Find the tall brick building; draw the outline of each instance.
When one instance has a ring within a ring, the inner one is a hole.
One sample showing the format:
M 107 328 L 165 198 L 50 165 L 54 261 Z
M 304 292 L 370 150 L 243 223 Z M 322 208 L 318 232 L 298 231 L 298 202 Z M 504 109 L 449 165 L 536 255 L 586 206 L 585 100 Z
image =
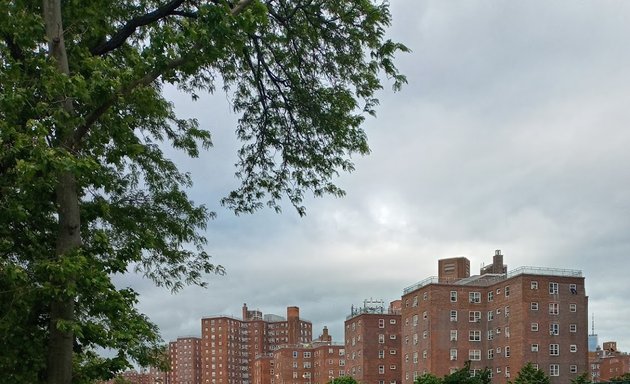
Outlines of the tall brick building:
M 365 300 L 363 307 L 352 307 L 351 312 L 345 322 L 346 373 L 361 383 L 372 384 L 401 384 L 401 325 L 400 300 L 391 303 L 389 307 L 385 307 L 383 301 Z
M 255 364 L 256 358 L 267 356 L 280 347 L 286 345 L 296 345 L 308 343 L 312 340 L 312 326 L 310 322 L 299 318 L 299 307 L 287 307 L 287 319 L 274 315 L 264 315 L 259 311 L 251 311 L 243 304 L 243 319 L 238 319 L 226 316 L 208 317 L 202 319 L 202 326 L 200 350 L 201 376 L 201 384 L 252 384 L 252 376 L 255 371 L 263 372 L 265 367 Z
M 472 369 L 479 370 L 487 367 L 491 369 L 494 383 L 506 383 L 529 361 L 550 376 L 552 383 L 564 383 L 580 374 L 588 371 L 588 299 L 585 293 L 584 278 L 580 271 L 534 267 L 522 267 L 508 272 L 500 251 L 496 251 L 491 265 L 481 269 L 480 274 L 471 276 L 469 262 L 466 258 L 440 259 L 438 277 L 431 277 L 405 289 L 402 298 L 402 384 L 411 384 L 416 377 L 424 373 L 432 373 L 438 376 L 446 375 L 464 366 L 464 362 L 470 360 Z
M 200 350 L 201 339 L 197 337 L 181 337 L 174 341 L 169 342 L 169 353 L 170 369 L 166 374 L 167 384 L 196 384 L 200 383 L 201 377 Z

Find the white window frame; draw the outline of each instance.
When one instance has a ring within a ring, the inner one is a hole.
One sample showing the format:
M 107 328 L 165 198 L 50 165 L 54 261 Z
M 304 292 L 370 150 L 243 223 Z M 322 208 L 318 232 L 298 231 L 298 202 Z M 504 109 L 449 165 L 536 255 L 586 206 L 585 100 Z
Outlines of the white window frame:
M 559 284 L 556 282 L 549 282 L 549 294 L 554 295 L 558 294 L 559 292 Z
M 560 348 L 559 344 L 549 344 L 549 355 L 552 356 L 559 356 L 560 354 Z
M 539 306 L 538 302 L 531 302 L 530 305 L 530 310 L 534 311 L 538 311 L 539 307 Z
M 457 291 L 450 291 L 450 302 L 457 302 L 457 293 L 458 295 Z
M 481 350 L 476 349 L 473 349 L 469 350 L 469 360 L 474 361 L 480 361 L 481 359 Z
M 538 352 L 539 350 L 539 345 L 537 344 L 531 344 L 531 352 Z
M 481 311 L 469 311 L 469 322 L 480 322 L 481 320 Z
M 555 377 L 560 376 L 560 369 L 559 364 L 550 364 L 549 369 L 549 376 L 551 377 Z

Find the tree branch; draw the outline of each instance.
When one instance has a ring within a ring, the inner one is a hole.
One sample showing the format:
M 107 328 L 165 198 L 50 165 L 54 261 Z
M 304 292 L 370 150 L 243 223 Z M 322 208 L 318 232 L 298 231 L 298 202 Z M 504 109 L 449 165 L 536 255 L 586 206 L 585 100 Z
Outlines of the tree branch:
M 122 27 L 107 41 L 90 50 L 91 53 L 96 56 L 103 55 L 121 46 L 126 40 L 130 36 L 134 33 L 137 28 L 152 23 L 170 15 L 178 15 L 187 16 L 191 13 L 177 11 L 177 9 L 185 0 L 171 0 L 170 2 L 155 10 L 144 15 L 133 18 Z
M 189 53 L 178 58 L 173 59 L 167 63 L 162 67 L 158 68 L 142 77 L 122 87 L 87 115 L 82 125 L 76 128 L 73 139 L 72 149 L 77 149 L 83 139 L 90 129 L 102 115 L 106 113 L 118 100 L 118 98 L 129 94 L 138 87 L 148 85 L 157 79 L 166 72 L 177 68 L 187 63 L 193 58 L 198 56 L 196 52 L 204 47 L 201 43 L 196 43 L 189 51 Z M 254 0 L 241 0 L 229 11 L 233 17 L 238 15 L 244 11 Z M 180 3 L 186 0 L 173 0 L 170 4 L 178 2 Z

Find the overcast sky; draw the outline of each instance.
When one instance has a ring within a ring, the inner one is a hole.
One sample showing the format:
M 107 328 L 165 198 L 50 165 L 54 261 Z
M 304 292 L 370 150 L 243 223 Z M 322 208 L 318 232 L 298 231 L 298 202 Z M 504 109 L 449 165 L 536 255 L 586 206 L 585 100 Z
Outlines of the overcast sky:
M 408 45 L 414 52 L 399 56 L 398 65 L 410 82 L 400 93 L 383 90 L 377 118 L 369 118 L 365 124 L 373 154 L 356 160 L 356 171 L 337 180 L 347 192 L 346 198 L 308 199 L 305 219 L 286 204 L 282 215 L 266 210 L 239 218 L 219 205 L 219 200 L 238 184 L 233 175 L 237 144 L 234 137 L 236 121 L 224 94 L 208 96 L 195 103 L 171 90 L 167 91 L 181 117 L 194 117 L 213 133 L 215 147 L 194 161 L 175 154 L 181 168 L 191 172 L 196 183 L 189 196 L 218 213 L 208 227 L 209 253 L 228 270 L 224 277 L 209 276 L 209 289 L 189 287 L 175 296 L 130 276 L 127 281 L 141 293 L 141 309 L 161 327 L 165 341 L 188 335 L 200 335 L 200 318 L 220 314 L 240 316 L 242 303 L 266 313 L 286 315 L 286 306 L 299 306 L 301 317 L 312 321 L 314 337 L 327 325 L 335 341 L 343 342 L 343 323 L 351 307 L 370 297 L 388 302 L 400 298 L 404 288 L 437 273 L 437 259 L 459 256 L 469 257 L 473 274 L 491 261 L 495 249 L 501 249 L 509 270 L 522 266 L 540 266 L 581 270 L 586 278 L 590 320 L 593 313 L 600 342 L 617 340 L 619 349 L 630 352 L 630 169 L 630 102 L 630 1 L 461 1 L 391 0 L 393 20 L 390 36 Z

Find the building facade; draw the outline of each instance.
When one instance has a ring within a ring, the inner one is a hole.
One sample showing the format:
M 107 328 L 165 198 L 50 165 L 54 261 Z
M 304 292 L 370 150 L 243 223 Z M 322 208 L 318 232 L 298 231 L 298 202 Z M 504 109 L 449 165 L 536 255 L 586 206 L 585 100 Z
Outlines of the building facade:
M 370 384 L 401 384 L 401 325 L 400 300 L 392 303 L 387 309 L 382 301 L 365 300 L 362 307 L 352 307 L 351 312 L 345 322 L 345 337 L 346 373 L 361 383 Z
M 296 345 L 308 343 L 312 340 L 312 326 L 310 322 L 299 318 L 299 307 L 288 307 L 286 319 L 276 315 L 264 315 L 259 311 L 250 311 L 244 304 L 242 320 L 226 316 L 208 317 L 202 319 L 202 334 L 200 347 L 201 383 L 206 384 L 244 384 L 257 383 L 252 380 L 254 372 L 263 372 L 265 367 L 255 364 L 257 357 L 269 356 L 274 351 L 285 345 Z M 258 381 L 265 379 L 261 377 Z
M 170 369 L 166 374 L 167 384 L 199 384 L 201 379 L 201 373 L 200 350 L 201 339 L 197 337 L 181 337 L 174 341 L 169 342 L 169 355 Z
M 470 361 L 473 371 L 490 368 L 494 383 L 506 384 L 529 361 L 550 376 L 552 383 L 564 383 L 580 374 L 588 371 L 588 299 L 585 293 L 584 278 L 581 271 L 532 267 L 524 267 L 508 272 L 500 252 L 496 250 L 492 265 L 482 268 L 480 275 L 470 276 L 467 258 L 440 259 L 438 277 L 431 277 L 405 289 L 402 298 L 402 384 L 410 384 L 420 375 L 427 373 L 443 376 L 463 367 L 466 361 Z
M 598 347 L 595 352 L 589 352 L 590 375 L 593 382 L 608 382 L 613 379 L 630 373 L 630 354 L 617 350 L 617 343 L 613 340 L 608 342 L 604 342 L 602 348 Z

